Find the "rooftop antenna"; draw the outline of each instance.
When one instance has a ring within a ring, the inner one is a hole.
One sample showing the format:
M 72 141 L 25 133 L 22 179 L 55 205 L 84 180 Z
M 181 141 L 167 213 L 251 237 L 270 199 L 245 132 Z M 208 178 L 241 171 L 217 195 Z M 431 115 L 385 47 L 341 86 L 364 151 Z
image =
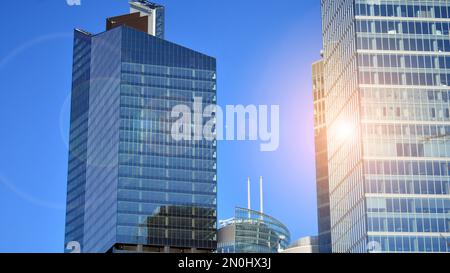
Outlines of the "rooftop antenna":
M 247 182 L 248 198 L 248 205 L 247 207 L 249 211 L 251 208 L 251 195 L 250 191 L 251 191 L 250 181 L 250 177 L 249 176 Z
M 260 212 L 263 213 L 263 178 L 264 177 L 260 176 Z

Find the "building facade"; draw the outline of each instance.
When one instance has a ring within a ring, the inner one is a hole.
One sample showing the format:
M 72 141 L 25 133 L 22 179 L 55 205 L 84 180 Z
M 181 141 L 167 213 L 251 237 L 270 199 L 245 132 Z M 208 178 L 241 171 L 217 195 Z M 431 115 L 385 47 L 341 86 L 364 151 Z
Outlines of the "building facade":
M 331 253 L 331 248 L 330 214 L 330 204 L 328 174 L 327 134 L 326 133 L 325 104 L 325 92 L 324 85 L 323 62 L 322 60 L 315 62 L 312 66 L 313 93 L 314 101 L 314 123 L 315 145 L 316 180 L 317 202 L 318 230 L 318 238 L 321 253 Z
M 332 245 L 333 252 L 449 252 L 450 226 L 449 220 L 450 206 L 449 184 L 450 180 L 450 118 L 449 114 L 450 78 L 450 2 L 438 0 L 382 0 L 378 1 L 360 0 L 322 0 L 326 110 Z
M 321 251 L 320 250 L 320 242 L 319 237 L 315 236 L 311 236 L 307 237 L 304 237 L 299 239 L 292 244 L 286 249 L 281 252 L 284 253 L 301 253 L 305 254 L 310 253 L 325 253 Z
M 65 243 L 75 241 L 81 244 L 81 252 L 209 252 L 216 249 L 217 198 L 216 141 L 203 140 L 193 141 L 185 140 L 177 141 L 172 136 L 172 124 L 179 118 L 171 115 L 172 109 L 177 105 L 186 105 L 192 109 L 194 98 L 201 98 L 203 105 L 216 104 L 216 60 L 211 57 L 162 39 L 164 33 L 161 29 L 153 35 L 134 20 L 147 19 L 144 13 L 139 17 L 132 16 L 118 24 L 113 19 L 107 31 L 95 35 L 79 30 L 75 32 L 68 184 Z M 154 4 L 144 1 L 137 1 L 131 6 L 142 5 L 147 8 Z
M 162 39 L 164 39 L 165 35 L 165 10 L 164 6 L 158 4 L 143 0 L 137 1 L 130 1 L 130 14 L 135 14 L 137 13 L 146 18 L 147 24 L 147 33 Z
M 235 218 L 223 222 L 221 227 L 218 232 L 218 244 L 217 253 L 277 253 L 287 248 L 290 241 L 290 233 L 286 227 L 281 222 L 270 216 L 260 212 L 249 209 L 239 208 L 235 208 Z

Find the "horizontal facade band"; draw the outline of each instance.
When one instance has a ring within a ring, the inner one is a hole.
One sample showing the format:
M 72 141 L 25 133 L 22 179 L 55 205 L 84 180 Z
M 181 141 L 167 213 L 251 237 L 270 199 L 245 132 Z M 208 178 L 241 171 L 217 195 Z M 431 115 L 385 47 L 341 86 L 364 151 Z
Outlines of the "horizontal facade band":
M 365 197 L 368 198 L 422 198 L 445 199 L 450 199 L 450 195 L 448 194 L 444 195 L 440 194 L 442 195 L 432 194 L 434 195 L 428 194 L 377 194 L 372 193 L 368 194 L 365 194 Z
M 405 17 L 385 16 L 364 16 L 358 15 L 354 17 L 357 20 L 372 20 L 387 21 L 385 20 L 392 21 L 399 21 L 420 22 L 443 22 L 450 23 L 450 19 L 448 18 L 441 18 L 421 17 Z
M 391 55 L 416 55 L 437 56 L 450 56 L 450 52 L 438 51 L 416 51 L 396 50 L 380 50 L 362 49 L 358 49 L 357 52 L 359 54 L 370 54 Z
M 450 233 L 445 233 L 425 232 L 368 232 L 367 235 L 370 236 L 399 236 L 418 237 L 441 237 L 439 238 L 446 237 L 450 237 Z

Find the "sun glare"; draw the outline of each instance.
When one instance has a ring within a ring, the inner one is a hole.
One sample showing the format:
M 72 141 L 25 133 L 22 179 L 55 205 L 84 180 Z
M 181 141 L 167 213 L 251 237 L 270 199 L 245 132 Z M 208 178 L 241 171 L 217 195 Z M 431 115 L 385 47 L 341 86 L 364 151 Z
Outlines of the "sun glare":
M 339 141 L 344 141 L 353 136 L 354 136 L 355 132 L 355 128 L 353 124 L 347 121 L 342 121 L 344 122 L 340 122 L 336 129 L 336 135 Z

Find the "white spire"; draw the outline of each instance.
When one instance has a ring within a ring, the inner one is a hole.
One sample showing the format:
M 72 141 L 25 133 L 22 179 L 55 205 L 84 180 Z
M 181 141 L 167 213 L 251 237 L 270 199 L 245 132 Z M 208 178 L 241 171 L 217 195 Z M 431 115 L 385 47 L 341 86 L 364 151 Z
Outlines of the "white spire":
M 260 176 L 260 212 L 263 213 L 263 178 L 264 177 Z
M 250 191 L 251 191 L 250 181 L 250 177 L 249 176 L 247 182 L 248 198 L 248 208 L 250 211 L 251 207 L 251 195 Z

